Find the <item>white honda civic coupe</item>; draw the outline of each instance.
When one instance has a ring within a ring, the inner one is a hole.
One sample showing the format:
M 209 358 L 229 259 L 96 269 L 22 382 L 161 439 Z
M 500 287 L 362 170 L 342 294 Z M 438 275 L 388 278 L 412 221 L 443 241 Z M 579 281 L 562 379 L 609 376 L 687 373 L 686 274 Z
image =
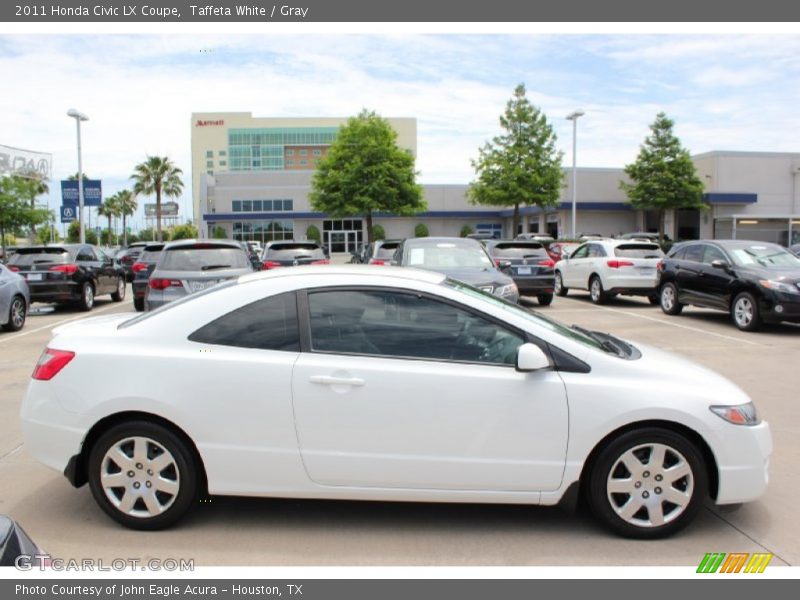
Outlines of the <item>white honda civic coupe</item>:
M 436 273 L 399 268 L 327 266 L 290 268 L 243 276 L 144 315 L 121 314 L 92 318 L 59 327 L 36 365 L 21 411 L 26 450 L 46 465 L 63 472 L 75 487 L 88 483 L 101 508 L 119 523 L 135 529 L 159 529 L 177 522 L 202 494 L 399 501 L 475 502 L 547 505 L 572 502 L 582 493 L 599 519 L 621 535 L 640 538 L 667 536 L 689 523 L 709 495 L 720 505 L 757 499 L 765 490 L 772 435 L 746 394 L 724 378 L 676 356 L 606 334 L 566 326 Z

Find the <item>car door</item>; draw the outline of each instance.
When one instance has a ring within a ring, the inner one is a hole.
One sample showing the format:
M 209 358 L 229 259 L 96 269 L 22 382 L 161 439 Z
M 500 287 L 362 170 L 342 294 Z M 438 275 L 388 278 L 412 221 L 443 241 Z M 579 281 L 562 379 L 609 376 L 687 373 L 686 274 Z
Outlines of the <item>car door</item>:
M 679 301 L 691 304 L 702 303 L 702 295 L 700 291 L 702 275 L 703 244 L 691 244 L 681 249 L 682 258 L 676 261 L 675 268 L 675 280 L 679 289 Z
M 588 244 L 584 244 L 579 247 L 568 257 L 559 262 L 558 267 L 562 275 L 562 279 L 565 287 L 585 287 L 586 283 L 580 279 L 580 273 L 583 267 L 583 263 L 587 261 L 590 249 Z
M 293 371 L 292 389 L 298 445 L 310 479 L 322 485 L 450 490 L 545 491 L 559 488 L 563 472 L 568 432 L 568 415 L 564 383 L 556 371 L 516 372 L 513 362 L 523 335 L 465 307 L 432 296 L 390 288 L 314 289 L 307 294 L 308 350 L 300 355 Z
M 108 293 L 106 278 L 102 275 L 101 264 L 94 250 L 91 246 L 81 246 L 76 255 L 75 262 L 87 273 L 88 277 L 92 282 L 95 288 L 94 296 L 103 294 Z
M 110 293 L 115 292 L 117 288 L 117 273 L 112 259 L 105 254 L 101 249 L 97 248 L 95 251 L 99 266 L 98 268 L 99 276 L 103 281 L 103 286 L 106 291 Z
M 707 306 L 727 311 L 730 305 L 730 291 L 735 278 L 731 270 L 712 266 L 713 262 L 718 261 L 729 266 L 732 262 L 721 249 L 711 244 L 704 244 L 701 271 L 696 288 L 697 295 Z

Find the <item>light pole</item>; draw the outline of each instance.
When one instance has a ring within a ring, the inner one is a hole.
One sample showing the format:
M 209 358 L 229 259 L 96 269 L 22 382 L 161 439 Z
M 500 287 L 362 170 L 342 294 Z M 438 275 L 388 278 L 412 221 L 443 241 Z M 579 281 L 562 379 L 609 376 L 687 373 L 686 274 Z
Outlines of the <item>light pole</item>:
M 68 116 L 76 119 L 77 133 L 78 169 L 78 175 L 79 209 L 78 213 L 79 217 L 79 240 L 81 244 L 85 243 L 85 236 L 83 216 L 84 202 L 83 177 L 81 150 L 81 121 L 87 121 L 89 117 L 73 108 L 67 111 Z
M 569 114 L 566 118 L 567 120 L 571 120 L 573 125 L 573 156 L 572 179 L 572 203 L 571 226 L 571 235 L 574 240 L 576 237 L 576 187 L 577 183 L 576 172 L 576 163 L 577 119 L 585 114 L 582 110 L 579 109 Z

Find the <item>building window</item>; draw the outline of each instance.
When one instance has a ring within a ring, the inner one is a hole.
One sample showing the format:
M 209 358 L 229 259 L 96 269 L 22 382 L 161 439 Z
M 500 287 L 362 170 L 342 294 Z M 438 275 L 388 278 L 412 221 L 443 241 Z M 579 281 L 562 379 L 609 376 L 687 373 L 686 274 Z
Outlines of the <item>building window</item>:
M 206 154 L 206 158 L 213 158 L 214 154 L 213 151 L 207 151 Z
M 252 201 L 250 200 L 245 200 L 243 201 L 242 202 L 242 211 L 245 212 L 252 212 Z
M 308 161 L 304 159 L 299 161 L 300 166 L 307 166 L 308 162 Z
M 290 156 L 294 156 L 294 150 L 292 149 L 287 149 L 286 152 L 286 156 L 288 157 Z
M 240 200 L 233 200 L 232 205 L 232 211 L 235 212 L 241 212 L 242 210 L 242 201 Z
M 223 167 L 227 166 L 227 162 L 223 160 L 222 160 L 220 161 L 219 162 L 219 166 Z
M 286 165 L 287 167 L 291 167 L 294 166 L 294 161 L 292 160 L 286 160 Z
M 224 150 L 221 150 L 217 152 L 220 157 L 225 157 L 227 154 L 228 153 Z
M 213 161 L 207 161 L 207 168 L 211 169 L 215 166 L 214 165 Z
M 260 200 L 253 200 L 252 203 L 252 208 L 253 212 L 261 212 L 262 208 L 262 201 Z
M 207 170 L 207 174 L 211 176 L 213 176 L 214 173 L 213 170 Z
M 321 149 L 314 149 L 313 151 L 313 155 L 316 156 L 321 156 Z
M 294 235 L 293 228 L 293 221 L 289 220 L 277 220 L 273 221 L 257 221 L 233 222 L 233 238 L 239 241 L 253 241 L 266 242 L 276 240 L 285 240 L 292 239 Z

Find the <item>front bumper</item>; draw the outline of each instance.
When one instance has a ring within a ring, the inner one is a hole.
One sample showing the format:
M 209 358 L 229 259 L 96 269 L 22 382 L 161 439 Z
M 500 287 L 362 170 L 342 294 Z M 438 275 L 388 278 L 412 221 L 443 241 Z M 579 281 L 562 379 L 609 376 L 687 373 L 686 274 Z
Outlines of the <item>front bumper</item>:
M 727 424 L 722 428 L 706 434 L 717 463 L 719 482 L 716 503 L 721 505 L 741 503 L 755 500 L 763 494 L 768 483 L 768 472 L 769 460 L 773 447 L 769 423 L 763 422 L 755 426 L 746 426 Z
M 781 292 L 771 292 L 762 298 L 760 306 L 763 320 L 772 323 L 776 323 L 781 321 L 800 322 L 800 295 Z

